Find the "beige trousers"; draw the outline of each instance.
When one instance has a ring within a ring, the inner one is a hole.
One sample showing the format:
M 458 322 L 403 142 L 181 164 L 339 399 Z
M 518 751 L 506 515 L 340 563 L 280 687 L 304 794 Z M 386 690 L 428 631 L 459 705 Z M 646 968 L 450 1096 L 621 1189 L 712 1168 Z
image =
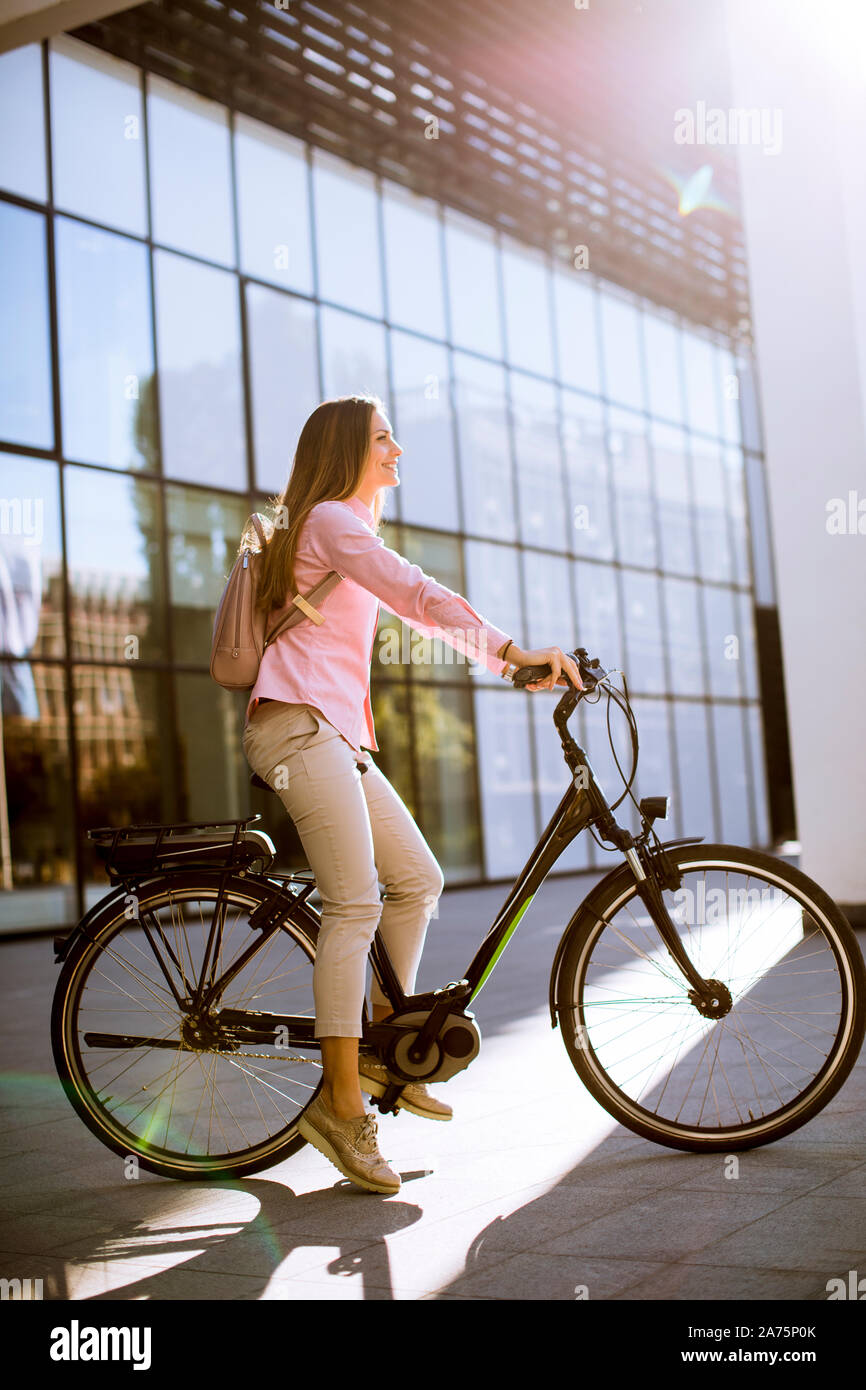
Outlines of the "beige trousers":
M 405 993 L 412 994 L 428 923 L 444 886 L 442 871 L 411 814 L 367 751 L 358 758 L 342 735 L 311 705 L 269 701 L 256 707 L 242 737 L 243 750 L 251 769 L 276 791 L 295 824 L 322 900 L 321 927 L 313 978 L 317 1037 L 360 1037 L 369 949 L 377 926 Z M 373 976 L 372 1003 L 389 1004 Z M 385 887 L 384 903 L 380 898 L 379 879 Z

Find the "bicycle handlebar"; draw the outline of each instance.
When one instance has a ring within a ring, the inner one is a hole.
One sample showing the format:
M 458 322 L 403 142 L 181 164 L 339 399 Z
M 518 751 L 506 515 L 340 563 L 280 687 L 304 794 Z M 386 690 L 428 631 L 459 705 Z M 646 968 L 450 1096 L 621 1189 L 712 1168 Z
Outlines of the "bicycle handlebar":
M 567 654 L 575 661 L 585 688 L 578 695 L 589 693 L 601 682 L 607 678 L 609 673 L 601 666 L 598 658 L 590 659 L 585 648 L 578 648 L 573 652 Z M 531 683 L 544 679 L 551 674 L 552 667 L 549 663 L 519 668 L 511 678 L 512 684 L 521 689 Z M 562 673 L 569 685 L 576 689 L 564 668 Z

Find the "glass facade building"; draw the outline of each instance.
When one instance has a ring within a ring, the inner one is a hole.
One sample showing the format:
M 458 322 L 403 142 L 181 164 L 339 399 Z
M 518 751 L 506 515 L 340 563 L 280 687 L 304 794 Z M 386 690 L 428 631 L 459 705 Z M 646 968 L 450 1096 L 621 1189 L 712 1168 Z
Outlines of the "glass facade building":
M 240 817 L 259 810 L 286 866 L 303 862 L 295 835 L 277 798 L 251 789 L 240 743 L 246 697 L 221 690 L 208 676 L 212 620 L 246 517 L 285 485 L 301 424 L 322 398 L 364 390 L 383 396 L 404 452 L 400 486 L 390 493 L 382 538 L 526 645 L 581 646 L 627 675 L 642 746 L 635 795 L 672 793 L 667 833 L 764 846 L 770 842 L 754 609 L 773 589 L 759 490 L 763 462 L 748 362 L 727 339 L 456 210 L 68 36 L 0 55 L 0 104 L 5 138 L 0 155 L 2 352 L 0 438 L 3 788 L 1 929 L 67 925 L 106 887 L 85 835 L 95 825 Z M 407 629 L 395 661 L 391 617 L 383 612 L 371 677 L 381 765 L 415 816 L 451 884 L 513 877 L 567 785 L 550 693 L 521 694 L 485 670 L 457 661 L 434 661 Z M 611 801 L 621 792 L 602 706 L 581 708 L 576 730 Z M 559 861 L 561 870 L 606 868 L 611 858 L 584 836 Z M 629 768 L 625 721 L 610 716 L 619 760 Z

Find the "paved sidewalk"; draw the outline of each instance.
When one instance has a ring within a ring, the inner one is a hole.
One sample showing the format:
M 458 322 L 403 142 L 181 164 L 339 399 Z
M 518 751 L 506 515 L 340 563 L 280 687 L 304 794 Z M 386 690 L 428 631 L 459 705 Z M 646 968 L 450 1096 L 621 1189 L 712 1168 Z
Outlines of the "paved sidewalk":
M 44 1296 L 63 1299 L 424 1299 L 665 1300 L 826 1300 L 827 1280 L 866 1272 L 866 1056 L 835 1100 L 810 1124 L 774 1145 L 740 1155 L 737 1181 L 725 1177 L 725 1155 L 696 1156 L 659 1148 L 618 1127 L 579 1084 L 547 1012 L 547 981 L 557 939 L 593 877 L 575 876 L 545 883 L 474 1008 L 485 1040 L 479 1059 L 443 1091 L 456 1112 L 451 1124 L 434 1124 L 409 1115 L 380 1117 L 380 1146 L 404 1177 L 401 1193 L 389 1200 L 357 1191 L 311 1147 L 263 1174 L 222 1185 L 177 1183 L 147 1175 L 125 1181 L 121 1161 L 90 1135 L 61 1094 L 50 1053 L 49 1012 L 57 972 L 48 938 L 0 944 L 3 990 L 3 1115 L 0 1139 L 0 1276 L 44 1279 Z M 461 974 L 505 895 L 505 888 L 448 891 L 431 926 L 418 988 L 431 988 Z

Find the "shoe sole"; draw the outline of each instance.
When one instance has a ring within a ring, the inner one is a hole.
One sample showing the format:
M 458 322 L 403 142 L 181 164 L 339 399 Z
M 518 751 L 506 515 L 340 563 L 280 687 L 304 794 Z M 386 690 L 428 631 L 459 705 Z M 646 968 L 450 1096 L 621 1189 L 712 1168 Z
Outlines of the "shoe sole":
M 335 1167 L 350 1181 L 366 1190 L 385 1195 L 394 1195 L 400 1191 L 401 1183 L 394 1187 L 381 1184 L 350 1171 L 324 1135 L 302 1116 L 298 1122 L 298 1131 L 304 1139 L 330 1160 Z
M 452 1120 L 452 1114 L 443 1114 L 424 1110 L 401 1098 L 397 1102 L 397 1109 L 404 1109 L 419 1117 L 442 1122 Z M 385 1087 L 379 1082 L 360 1074 L 360 1089 L 370 1095 L 380 1097 L 384 1095 Z

